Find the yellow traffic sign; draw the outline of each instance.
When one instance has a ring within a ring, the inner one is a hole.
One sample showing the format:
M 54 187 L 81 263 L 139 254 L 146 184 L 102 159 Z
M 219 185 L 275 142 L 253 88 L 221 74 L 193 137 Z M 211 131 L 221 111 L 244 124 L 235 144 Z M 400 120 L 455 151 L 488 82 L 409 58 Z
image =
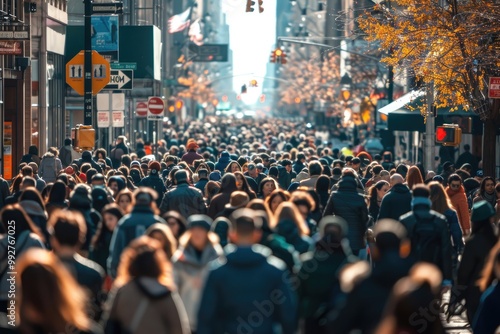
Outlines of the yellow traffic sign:
M 99 92 L 109 83 L 110 77 L 110 65 L 108 61 L 96 51 L 92 50 L 92 94 L 95 95 Z M 84 89 L 84 50 L 82 50 L 66 64 L 66 81 L 78 94 L 83 96 L 85 92 Z

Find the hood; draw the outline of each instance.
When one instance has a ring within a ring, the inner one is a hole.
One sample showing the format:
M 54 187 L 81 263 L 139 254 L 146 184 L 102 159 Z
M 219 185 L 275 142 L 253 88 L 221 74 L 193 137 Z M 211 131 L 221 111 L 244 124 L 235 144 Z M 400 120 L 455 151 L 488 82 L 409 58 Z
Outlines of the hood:
M 150 298 L 155 299 L 163 298 L 169 294 L 170 290 L 165 286 L 161 284 L 156 279 L 148 277 L 141 277 L 134 280 L 134 282 L 140 290 Z
M 249 267 L 256 267 L 261 265 L 267 262 L 267 259 L 272 253 L 270 249 L 266 247 L 261 245 L 255 244 L 250 247 L 238 247 L 233 244 L 228 244 L 224 250 L 226 254 L 227 264 L 232 266 L 248 268 Z
M 400 194 L 409 193 L 410 191 L 408 187 L 406 185 L 402 184 L 396 184 L 391 188 L 391 192 L 393 191 Z
M 87 151 L 84 151 L 82 154 L 82 160 L 85 161 L 90 161 L 92 160 L 92 156 L 91 152 Z
M 42 158 L 45 159 L 49 158 L 53 158 L 55 157 L 53 153 L 49 152 L 48 152 L 44 154 Z
M 341 191 L 357 191 L 357 184 L 355 178 L 351 176 L 343 176 L 339 182 L 338 183 L 338 190 Z
M 220 193 L 222 192 L 227 193 L 231 193 L 237 190 L 236 181 L 236 179 L 234 175 L 230 173 L 227 173 L 222 177 L 221 182 L 221 188 Z
M 226 158 L 226 159 L 230 158 L 230 156 L 229 152 L 225 151 L 224 150 L 221 154 L 221 158 Z
M 20 204 L 29 216 L 38 216 L 43 217 L 47 220 L 47 212 L 43 210 L 43 209 L 38 202 L 31 200 L 24 200 L 20 202 Z

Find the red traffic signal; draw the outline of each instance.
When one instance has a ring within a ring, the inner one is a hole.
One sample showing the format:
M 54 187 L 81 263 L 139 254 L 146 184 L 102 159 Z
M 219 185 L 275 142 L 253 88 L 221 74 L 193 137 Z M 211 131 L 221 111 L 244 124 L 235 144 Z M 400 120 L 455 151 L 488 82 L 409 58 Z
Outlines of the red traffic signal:
M 270 62 L 272 63 L 276 63 L 276 53 L 273 49 L 273 51 L 271 51 Z
M 458 146 L 461 141 L 462 130 L 455 124 L 445 125 L 436 127 L 436 142 L 441 144 L 444 146 Z
M 263 4 L 263 0 L 258 0 L 259 8 L 259 13 L 262 13 L 264 11 Z

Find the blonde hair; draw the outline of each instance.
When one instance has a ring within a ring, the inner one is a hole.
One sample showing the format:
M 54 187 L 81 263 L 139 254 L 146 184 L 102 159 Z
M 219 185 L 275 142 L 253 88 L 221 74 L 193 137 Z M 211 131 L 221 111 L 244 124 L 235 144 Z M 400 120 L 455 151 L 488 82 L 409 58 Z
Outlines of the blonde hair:
M 300 212 L 297 208 L 296 205 L 290 202 L 282 202 L 276 210 L 275 215 L 275 220 L 278 226 L 282 220 L 289 219 L 293 221 L 297 227 L 300 235 L 309 235 L 309 228 L 303 218 Z
M 156 279 L 172 291 L 176 289 L 175 284 L 173 279 L 172 266 L 165 253 L 160 242 L 148 236 L 141 236 L 131 242 L 122 254 L 120 260 L 117 277 L 114 283 L 114 287 L 120 287 L 126 284 L 134 278 L 143 277 L 148 277 Z
M 85 311 L 87 299 L 84 291 L 53 253 L 42 249 L 29 249 L 19 260 L 17 267 L 17 284 L 19 284 L 19 292 L 17 296 L 19 306 L 17 310 L 22 328 L 27 317 L 26 307 L 34 308 L 43 322 L 43 327 L 49 332 L 65 332 L 69 325 L 86 332 L 90 327 L 90 322 Z

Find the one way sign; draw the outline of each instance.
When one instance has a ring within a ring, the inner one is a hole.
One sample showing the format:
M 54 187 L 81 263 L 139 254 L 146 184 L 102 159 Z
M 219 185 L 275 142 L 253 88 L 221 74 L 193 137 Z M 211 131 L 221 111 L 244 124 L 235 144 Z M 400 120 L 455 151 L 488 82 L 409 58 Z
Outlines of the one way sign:
M 104 89 L 111 90 L 131 90 L 133 87 L 133 70 L 110 70 L 110 78 L 109 82 Z

